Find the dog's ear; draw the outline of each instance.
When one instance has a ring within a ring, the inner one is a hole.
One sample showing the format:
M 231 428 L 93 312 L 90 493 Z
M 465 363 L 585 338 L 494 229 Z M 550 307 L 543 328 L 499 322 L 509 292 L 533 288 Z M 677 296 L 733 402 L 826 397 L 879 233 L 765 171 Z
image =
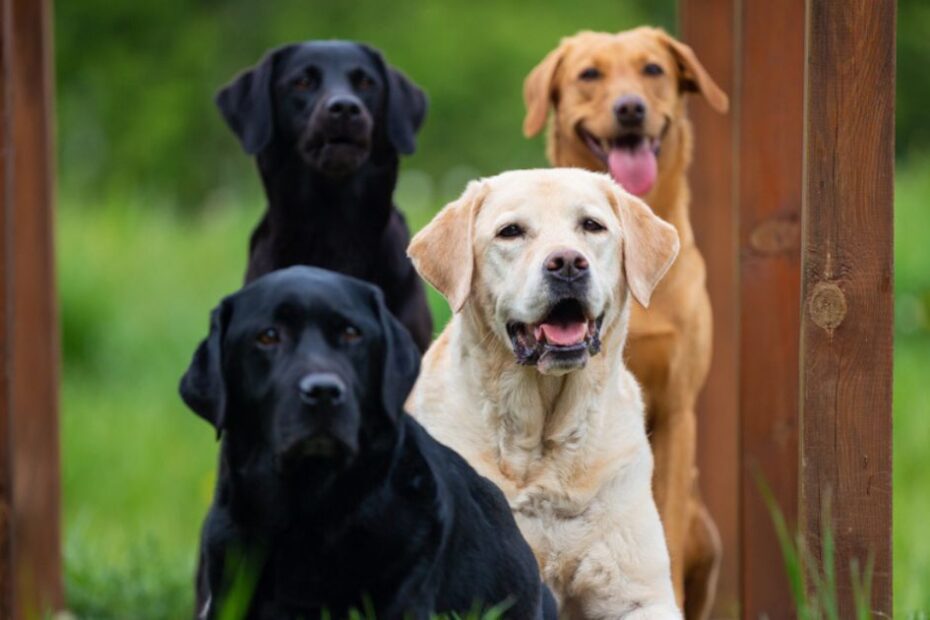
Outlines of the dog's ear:
M 548 54 L 528 75 L 525 79 L 523 89 L 524 101 L 527 109 L 523 125 L 523 132 L 526 137 L 532 137 L 541 131 L 545 124 L 548 115 L 549 107 L 553 100 L 555 75 L 569 46 L 567 41 L 563 40 L 559 46 Z
M 674 227 L 657 216 L 646 203 L 621 188 L 609 178 L 604 178 L 603 182 L 608 199 L 620 222 L 622 239 L 622 260 L 627 283 L 635 299 L 644 307 L 648 307 L 652 292 L 674 262 L 680 249 L 679 235 Z
M 473 247 L 474 224 L 477 213 L 489 189 L 486 182 L 472 181 L 459 199 L 446 205 L 427 226 L 414 236 L 408 247 L 407 252 L 419 274 L 447 299 L 454 313 L 460 311 L 470 294 L 474 264 Z
M 244 150 L 252 156 L 265 148 L 271 140 L 273 134 L 274 116 L 272 91 L 275 66 L 283 54 L 297 46 L 287 45 L 270 51 L 253 67 L 242 72 L 219 91 L 215 97 L 215 102 L 228 125 L 238 138 Z
M 383 356 L 381 386 L 381 398 L 383 406 L 390 419 L 396 420 L 403 410 L 404 403 L 412 390 L 418 376 L 420 367 L 420 352 L 407 329 L 403 325 L 387 308 L 382 291 L 372 286 L 375 309 L 379 317 L 383 340 Z
M 232 303 L 226 298 L 211 312 L 210 330 L 208 336 L 198 346 L 189 367 L 181 379 L 179 391 L 182 399 L 189 408 L 214 426 L 219 437 L 225 425 L 226 409 L 226 388 L 222 367 L 222 344 L 232 309 Z
M 679 81 L 680 89 L 684 92 L 697 92 L 701 93 L 713 109 L 721 113 L 727 113 L 729 106 L 729 101 L 727 96 L 714 81 L 704 67 L 697 58 L 691 47 L 677 40 L 662 30 L 657 30 L 657 34 L 662 41 L 669 49 L 675 58 L 679 66 Z
M 425 93 L 404 74 L 387 63 L 379 51 L 367 45 L 359 44 L 362 49 L 370 55 L 382 74 L 385 85 L 385 119 L 388 139 L 397 152 L 404 155 L 412 154 L 416 147 L 416 135 L 425 118 L 428 105 L 428 99 Z

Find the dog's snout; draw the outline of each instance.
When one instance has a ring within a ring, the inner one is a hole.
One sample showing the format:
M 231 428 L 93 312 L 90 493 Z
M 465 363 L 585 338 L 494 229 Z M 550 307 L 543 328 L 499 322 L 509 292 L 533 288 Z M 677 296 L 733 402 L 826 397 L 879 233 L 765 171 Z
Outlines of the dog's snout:
M 312 406 L 333 406 L 341 404 L 345 398 L 346 389 L 342 380 L 333 373 L 314 373 L 304 376 L 299 383 L 299 389 L 302 401 L 306 404 Z
M 362 106 L 361 102 L 356 98 L 348 95 L 339 95 L 333 97 L 327 102 L 326 107 L 327 114 L 333 118 L 352 118 L 361 115 Z
M 579 252 L 572 250 L 560 250 L 550 254 L 545 261 L 544 267 L 548 275 L 555 278 L 566 281 L 573 281 L 581 278 L 587 275 L 589 266 L 588 260 Z
M 623 128 L 635 128 L 641 126 L 645 120 L 646 110 L 646 105 L 644 100 L 639 95 L 629 95 L 618 98 L 614 105 L 614 112 L 618 121 Z

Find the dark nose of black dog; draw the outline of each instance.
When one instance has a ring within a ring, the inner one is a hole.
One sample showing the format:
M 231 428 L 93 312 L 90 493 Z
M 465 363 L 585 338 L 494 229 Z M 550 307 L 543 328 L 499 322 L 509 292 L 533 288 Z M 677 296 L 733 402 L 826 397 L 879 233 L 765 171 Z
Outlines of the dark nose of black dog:
M 333 373 L 313 373 L 305 376 L 299 382 L 299 389 L 302 401 L 306 404 L 312 406 L 335 406 L 344 402 L 346 389 L 342 380 Z
M 566 282 L 574 282 L 588 275 L 589 264 L 588 261 L 581 253 L 574 250 L 560 250 L 550 254 L 546 259 L 544 264 L 544 268 L 548 276 Z
M 630 129 L 641 127 L 644 121 L 646 112 L 646 105 L 643 99 L 637 95 L 628 95 L 619 98 L 614 105 L 614 112 L 618 121 L 623 128 Z
M 362 106 L 361 102 L 355 97 L 346 95 L 338 95 L 333 97 L 327 102 L 326 107 L 327 114 L 334 119 L 350 119 L 361 115 Z

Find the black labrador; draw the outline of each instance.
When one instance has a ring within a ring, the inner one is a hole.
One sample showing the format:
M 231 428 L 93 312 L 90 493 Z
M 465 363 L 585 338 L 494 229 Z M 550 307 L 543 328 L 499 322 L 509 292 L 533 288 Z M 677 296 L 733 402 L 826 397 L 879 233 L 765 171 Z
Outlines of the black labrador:
M 394 207 L 392 197 L 397 178 L 399 155 L 414 152 L 416 134 L 426 115 L 427 99 L 423 92 L 398 70 L 388 65 L 377 50 L 359 43 L 338 41 L 314 41 L 288 45 L 270 51 L 256 66 L 240 74 L 217 94 L 216 104 L 248 154 L 255 155 L 269 204 L 266 213 L 252 234 L 246 282 L 277 269 L 299 264 L 323 267 L 371 282 L 383 289 L 389 308 L 410 331 L 422 353 L 428 347 L 432 333 L 432 323 L 421 281 L 405 253 L 410 234 L 402 214 Z
M 293 267 L 264 276 L 222 301 L 212 314 L 209 336 L 201 343 L 179 387 L 183 399 L 192 410 L 213 424 L 221 435 L 220 470 L 214 499 L 203 527 L 197 593 L 200 618 L 214 618 L 229 600 L 250 601 L 237 617 L 318 619 L 325 610 L 335 618 L 344 618 L 353 609 L 371 609 L 378 620 L 406 617 L 425 618 L 431 613 L 470 611 L 475 604 L 508 604 L 507 618 L 555 618 L 555 599 L 541 581 L 534 556 L 519 531 L 503 494 L 453 451 L 436 442 L 402 407 L 419 371 L 419 354 L 407 331 L 386 308 L 380 290 L 365 282 L 316 268 Z

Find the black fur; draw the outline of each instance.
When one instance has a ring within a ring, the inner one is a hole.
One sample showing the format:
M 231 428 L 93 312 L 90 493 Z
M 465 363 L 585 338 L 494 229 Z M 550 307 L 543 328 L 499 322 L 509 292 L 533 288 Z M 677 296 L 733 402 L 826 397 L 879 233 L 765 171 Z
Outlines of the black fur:
M 320 41 L 282 46 L 269 52 L 256 66 L 240 74 L 217 94 L 216 104 L 246 152 L 256 156 L 269 207 L 252 235 L 246 283 L 273 270 L 297 264 L 319 266 L 372 282 L 383 289 L 389 309 L 408 327 L 422 353 L 429 344 L 433 328 L 422 285 L 405 252 L 410 235 L 402 214 L 392 205 L 400 155 L 414 152 L 416 134 L 425 117 L 428 102 L 423 92 L 399 71 L 386 64 L 378 50 L 354 42 Z M 358 113 L 333 113 L 337 102 Z
M 519 532 L 503 494 L 451 450 L 434 441 L 402 408 L 419 371 L 419 355 L 406 329 L 387 311 L 380 291 L 364 282 L 315 268 L 295 267 L 264 276 L 223 301 L 212 314 L 210 332 L 195 354 L 180 386 L 184 401 L 222 433 L 220 469 L 214 501 L 203 527 L 197 590 L 198 611 L 206 618 L 216 617 L 238 575 L 253 575 L 254 586 L 247 618 L 319 618 L 325 608 L 337 619 L 369 602 L 379 620 L 428 617 L 431 612 L 467 612 L 476 602 L 490 606 L 508 600 L 510 618 L 556 618 L 553 595 L 541 584 L 535 558 Z M 332 387 L 330 391 L 313 391 L 319 384 Z

